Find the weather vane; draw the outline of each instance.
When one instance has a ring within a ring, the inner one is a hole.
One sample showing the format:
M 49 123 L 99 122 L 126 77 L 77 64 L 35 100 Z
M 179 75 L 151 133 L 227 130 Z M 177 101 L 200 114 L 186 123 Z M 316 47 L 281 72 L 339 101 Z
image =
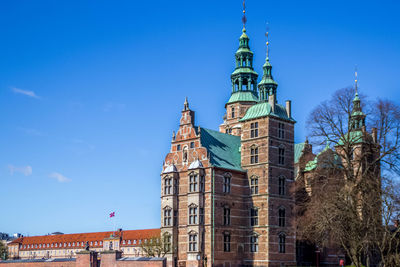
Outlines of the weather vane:
M 355 65 L 355 91 L 357 95 L 358 93 L 358 76 L 357 69 L 357 65 Z
M 245 15 L 246 11 L 245 0 L 243 2 L 243 16 L 242 18 L 243 28 L 245 28 L 245 25 L 247 21 L 246 14 Z
M 266 38 L 267 54 L 267 60 L 269 57 L 269 22 L 267 22 L 266 27 L 266 32 L 265 34 Z

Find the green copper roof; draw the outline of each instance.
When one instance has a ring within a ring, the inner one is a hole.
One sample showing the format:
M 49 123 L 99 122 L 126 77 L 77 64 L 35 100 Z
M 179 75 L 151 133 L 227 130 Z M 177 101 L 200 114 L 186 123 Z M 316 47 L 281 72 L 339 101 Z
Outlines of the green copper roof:
M 325 147 L 314 159 L 314 160 L 308 162 L 305 167 L 304 171 L 306 172 L 314 170 L 318 165 L 320 163 L 322 163 L 322 165 L 320 165 L 320 167 L 325 168 L 329 168 L 333 166 L 334 165 L 340 168 L 342 166 L 342 162 L 338 154 L 336 153 L 330 148 L 329 143 L 328 141 Z M 333 159 L 332 159 L 328 162 L 326 159 L 325 162 L 320 162 L 319 157 L 324 153 L 328 151 L 332 151 L 333 155 Z
M 271 77 L 267 77 L 263 76 L 263 77 L 259 84 L 271 84 L 278 85 L 277 82 L 274 81 Z
M 346 144 L 344 143 L 348 143 L 350 145 L 360 143 L 364 141 L 365 141 L 364 135 L 362 131 L 360 130 L 356 130 L 358 131 L 352 131 L 346 134 L 345 137 L 343 137 L 339 140 L 338 145 L 340 146 Z
M 244 53 L 249 53 L 253 54 L 253 53 L 249 48 L 245 47 L 239 47 L 235 54 Z
M 241 73 L 249 73 L 253 74 L 258 75 L 254 70 L 248 67 L 240 67 L 236 68 L 232 74 L 233 75 Z
M 304 147 L 305 147 L 305 143 L 299 143 L 294 145 L 294 162 L 295 164 L 298 163 L 303 151 Z
M 202 146 L 208 150 L 210 157 L 210 162 L 213 166 L 228 169 L 242 171 L 244 170 L 241 167 L 241 157 L 240 150 L 241 142 L 240 137 L 223 133 L 217 131 L 201 128 L 201 136 L 200 141 Z
M 294 119 L 287 116 L 286 109 L 282 106 L 278 104 L 275 105 L 275 112 L 272 112 L 272 108 L 268 102 L 262 102 L 253 106 L 248 109 L 245 115 L 240 121 L 244 121 L 257 118 L 269 116 L 277 117 L 282 119 L 292 121 L 294 122 Z
M 228 102 L 226 103 L 228 104 L 241 101 L 246 102 L 257 102 L 258 100 L 257 96 L 255 95 L 253 91 L 240 91 L 232 93 L 232 94 Z

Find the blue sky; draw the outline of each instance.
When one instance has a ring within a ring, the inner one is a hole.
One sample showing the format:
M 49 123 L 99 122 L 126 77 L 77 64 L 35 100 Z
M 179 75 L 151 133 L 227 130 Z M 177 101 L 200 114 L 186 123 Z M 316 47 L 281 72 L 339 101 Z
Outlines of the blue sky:
M 60 231 L 65 233 L 110 230 L 113 226 L 108 217 L 109 212 L 116 211 L 115 225 L 127 229 L 138 229 L 160 227 L 160 172 L 164 157 L 169 150 L 172 132 L 177 129 L 184 98 L 188 95 L 191 108 L 196 111 L 197 123 L 205 127 L 215 129 L 222 121 L 224 106 L 230 95 L 230 75 L 234 67 L 234 56 L 241 31 L 242 0 L 228 1 L 0 1 L 0 123 L 0 169 L 1 195 L 3 200 L 0 232 L 19 233 L 31 235 Z M 320 102 L 329 98 L 333 91 L 353 84 L 354 64 L 358 65 L 360 90 L 372 99 L 379 97 L 400 101 L 398 78 L 400 71 L 400 23 L 398 17 L 399 1 L 257 1 L 247 0 L 247 31 L 255 58 L 254 63 L 259 74 L 265 57 L 265 23 L 270 23 L 270 56 L 275 80 L 279 83 L 277 101 L 293 100 L 293 115 L 298 122 L 296 126 L 296 141 L 303 141 L 308 132 L 304 124 L 311 109 Z

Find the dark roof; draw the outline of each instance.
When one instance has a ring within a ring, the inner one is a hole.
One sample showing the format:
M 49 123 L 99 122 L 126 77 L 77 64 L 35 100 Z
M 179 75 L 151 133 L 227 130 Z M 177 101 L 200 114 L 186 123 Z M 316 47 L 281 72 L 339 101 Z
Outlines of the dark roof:
M 0 259 L 0 264 L 3 263 L 22 263 L 47 262 L 67 262 L 76 261 L 76 259 L 74 258 L 53 258 L 49 259 L 25 259 L 13 260 L 9 260 L 1 261 Z
M 212 166 L 227 169 L 242 171 L 244 171 L 241 167 L 241 155 L 240 150 L 241 142 L 240 137 L 223 133 L 209 129 L 201 128 L 201 145 L 207 149 L 210 156 L 210 162 Z

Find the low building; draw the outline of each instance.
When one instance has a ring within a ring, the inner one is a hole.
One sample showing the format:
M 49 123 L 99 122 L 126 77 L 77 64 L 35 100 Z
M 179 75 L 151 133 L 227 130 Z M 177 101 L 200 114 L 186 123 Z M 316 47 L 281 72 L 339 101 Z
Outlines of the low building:
M 76 258 L 77 253 L 89 246 L 89 251 L 102 252 L 111 249 L 121 251 L 123 257 L 139 257 L 144 256 L 141 248 L 141 244 L 152 238 L 160 236 L 160 229 L 132 230 L 125 230 L 119 229 L 118 231 L 68 234 L 62 234 L 25 237 L 21 237 L 12 241 L 8 245 L 9 259 L 47 259 Z

